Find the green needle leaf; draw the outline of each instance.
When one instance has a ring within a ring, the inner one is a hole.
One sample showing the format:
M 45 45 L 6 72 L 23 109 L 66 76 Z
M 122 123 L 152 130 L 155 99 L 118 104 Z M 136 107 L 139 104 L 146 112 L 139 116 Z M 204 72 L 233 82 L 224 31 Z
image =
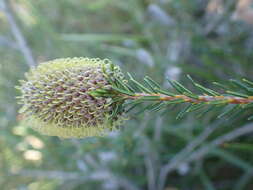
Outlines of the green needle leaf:
M 151 91 L 145 87 L 133 78 L 130 73 L 127 73 L 129 77 L 131 82 L 133 82 L 136 86 L 141 92 L 152 93 L 152 91 Z
M 214 91 L 201 85 L 197 83 L 192 79 L 190 75 L 187 75 L 187 76 L 191 81 L 195 87 L 196 87 L 201 91 L 202 91 L 207 94 L 213 96 L 218 96 L 221 94 L 219 93 Z
M 239 97 L 248 98 L 248 95 L 246 95 L 241 93 L 230 91 L 226 91 L 226 92 L 228 95 L 237 96 Z
M 234 113 L 236 110 L 240 108 L 240 105 L 232 105 L 228 106 L 227 110 L 219 115 L 218 114 L 218 118 L 220 118 L 226 115 Z
M 177 94 L 175 94 L 171 92 L 166 91 L 156 88 L 155 89 L 156 91 L 160 93 L 168 96 L 172 96 L 172 97 L 176 95 Z
M 124 90 L 116 87 L 112 86 L 113 89 L 119 92 L 130 96 L 134 96 L 135 94 L 129 91 Z
M 145 78 L 143 78 L 147 80 L 151 83 L 152 83 L 153 86 L 157 88 L 161 88 L 161 86 L 151 78 L 149 76 L 145 76 Z
M 253 86 L 253 82 L 246 79 L 244 79 L 242 80 L 251 86 Z
M 249 90 L 249 87 L 244 84 L 243 83 L 239 81 L 234 79 L 230 79 L 230 83 L 231 81 L 234 85 L 247 91 Z
M 185 114 L 186 113 L 187 113 L 189 109 L 190 109 L 192 105 L 191 104 L 187 106 L 180 112 L 179 113 L 176 118 L 177 119 L 178 119 L 182 118 Z
M 253 120 L 253 115 L 248 118 L 246 119 L 250 120 Z

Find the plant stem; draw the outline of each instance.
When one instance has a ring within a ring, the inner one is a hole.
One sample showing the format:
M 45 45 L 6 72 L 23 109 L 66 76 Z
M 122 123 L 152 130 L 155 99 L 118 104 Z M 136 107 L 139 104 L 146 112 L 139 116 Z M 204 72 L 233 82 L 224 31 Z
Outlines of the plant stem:
M 217 103 L 236 104 L 246 104 L 253 103 L 253 96 L 250 96 L 246 98 L 233 96 L 214 96 L 202 95 L 196 96 L 196 98 L 189 97 L 185 95 L 180 95 L 170 96 L 162 94 L 156 93 L 149 94 L 147 93 L 135 93 L 135 94 L 131 96 L 129 95 L 124 95 L 125 99 L 130 99 L 135 100 L 147 97 L 156 97 L 158 98 L 154 100 L 163 101 L 169 101 L 180 100 L 180 99 L 190 103 L 196 103 L 194 104 L 200 103 L 215 104 L 217 101 Z

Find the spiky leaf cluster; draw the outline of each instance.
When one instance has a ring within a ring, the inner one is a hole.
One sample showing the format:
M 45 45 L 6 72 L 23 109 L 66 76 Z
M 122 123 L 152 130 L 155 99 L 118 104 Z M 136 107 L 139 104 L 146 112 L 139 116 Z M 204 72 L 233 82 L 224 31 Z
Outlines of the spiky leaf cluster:
M 144 77 L 143 84 L 135 80 L 129 72 L 128 75 L 129 80 L 128 84 L 120 83 L 113 83 L 113 89 L 122 94 L 124 94 L 125 99 L 133 100 L 125 105 L 130 107 L 126 110 L 131 110 L 138 105 L 145 102 L 149 103 L 137 113 L 140 113 L 146 110 L 154 111 L 158 111 L 164 108 L 168 110 L 170 105 L 176 105 L 184 103 L 187 104 L 185 108 L 181 109 L 177 116 L 178 119 L 182 117 L 187 113 L 192 112 L 197 112 L 198 117 L 200 117 L 214 108 L 224 108 L 218 116 L 218 118 L 225 116 L 234 116 L 239 113 L 245 112 L 249 115 L 248 120 L 252 120 L 253 92 L 253 84 L 250 80 L 244 79 L 242 81 L 234 80 L 230 80 L 232 85 L 223 85 L 219 83 L 213 83 L 220 87 L 222 92 L 218 92 L 214 90 L 207 88 L 196 82 L 188 75 L 189 80 L 191 81 L 194 86 L 200 93 L 200 94 L 188 89 L 182 84 L 177 81 L 172 80 L 168 80 L 172 88 L 168 90 L 164 90 L 161 86 L 148 76 Z
M 118 67 L 112 65 L 110 61 L 106 60 L 83 58 L 68 58 L 66 59 L 58 59 L 44 63 L 42 63 L 36 68 L 26 74 L 26 80 L 21 81 L 21 86 L 17 88 L 20 89 L 22 94 L 19 98 L 22 105 L 23 105 L 19 112 L 25 116 L 25 121 L 35 129 L 44 134 L 53 136 L 57 136 L 65 138 L 74 137 L 82 137 L 103 135 L 105 131 L 113 130 L 120 120 L 119 117 L 111 117 L 115 104 L 112 103 L 112 98 L 110 97 L 93 96 L 92 93 L 101 89 L 110 91 L 111 85 L 105 76 L 110 76 L 111 80 L 115 77 L 123 79 L 123 75 Z

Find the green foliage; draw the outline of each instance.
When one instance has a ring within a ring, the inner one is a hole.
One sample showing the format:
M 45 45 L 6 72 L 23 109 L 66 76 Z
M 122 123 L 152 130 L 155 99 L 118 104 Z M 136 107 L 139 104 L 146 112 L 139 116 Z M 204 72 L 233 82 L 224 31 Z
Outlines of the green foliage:
M 176 118 L 178 119 L 183 117 L 187 113 L 197 111 L 202 108 L 206 105 L 210 105 L 204 110 L 202 109 L 201 111 L 205 112 L 210 109 L 210 106 L 217 106 L 223 108 L 222 113 L 218 115 L 218 118 L 234 113 L 238 110 L 243 111 L 247 110 L 252 105 L 253 101 L 253 94 L 251 90 L 253 86 L 251 81 L 244 79 L 244 81 L 240 81 L 231 79 L 231 83 L 237 87 L 234 91 L 228 90 L 223 90 L 228 88 L 223 85 L 216 83 L 216 85 L 223 86 L 222 90 L 227 93 L 223 94 L 205 87 L 200 84 L 195 82 L 189 75 L 187 76 L 196 88 L 199 91 L 203 93 L 200 95 L 196 94 L 188 89 L 180 83 L 174 80 L 168 80 L 171 86 L 174 90 L 174 92 L 170 90 L 163 90 L 161 86 L 157 84 L 154 80 L 149 77 L 144 77 L 144 85 L 134 79 L 130 73 L 128 73 L 128 81 L 124 78 L 120 79 L 118 78 L 115 79 L 108 76 L 107 77 L 111 84 L 113 90 L 95 90 L 94 92 L 97 96 L 108 97 L 112 97 L 114 102 L 124 103 L 127 100 L 131 100 L 120 109 L 114 112 L 124 112 L 125 109 L 129 111 L 128 106 L 135 106 L 141 103 L 152 102 L 137 113 L 145 112 L 143 111 L 147 110 L 151 110 L 155 109 L 157 111 L 157 107 L 162 108 L 166 108 L 170 104 L 175 104 L 186 103 L 190 104 L 180 111 Z M 248 119 L 249 120 L 253 119 L 251 115 Z M 113 64 L 111 67 L 114 68 Z M 251 111 L 248 112 L 251 114 Z
M 18 122 L 23 117 L 17 114 L 18 109 L 15 98 L 18 94 L 14 87 L 28 69 L 24 58 L 12 34 L 11 28 L 0 8 L 0 54 L 1 58 L 0 69 L 0 171 L 1 175 L 0 184 L 2 189 L 43 189 L 47 190 L 60 189 L 76 190 L 83 189 L 158 189 L 164 178 L 164 189 L 193 189 L 252 190 L 253 166 L 252 137 L 250 132 L 222 144 L 210 146 L 212 142 L 252 124 L 248 119 L 252 118 L 252 103 L 243 110 L 238 107 L 200 104 L 190 108 L 197 113 L 186 114 L 180 119 L 175 119 L 183 108 L 183 100 L 176 100 L 165 106 L 159 102 L 154 103 L 152 98 L 145 104 L 136 103 L 128 108 L 130 120 L 124 126 L 120 127 L 121 133 L 113 133 L 106 137 L 77 140 L 66 140 L 43 136 Z M 221 94 L 241 93 L 236 95 L 243 96 L 252 94 L 252 33 L 252 25 L 231 19 L 236 7 L 229 5 L 225 13 L 206 13 L 209 0 L 201 1 L 197 0 L 183 1 L 176 0 L 168 1 L 136 0 L 122 1 L 116 0 L 72 1 L 26 0 L 12 1 L 16 20 L 28 43 L 37 62 L 43 62 L 57 58 L 86 56 L 91 57 L 109 58 L 125 72 L 134 76 L 133 81 L 143 81 L 137 90 L 119 83 L 117 87 L 128 95 L 138 91 L 146 90 L 170 96 L 179 94 L 168 85 L 167 78 L 181 83 L 171 83 L 193 99 L 195 94 L 219 92 Z M 188 73 L 193 78 L 200 92 L 194 92 L 191 81 L 185 77 Z M 207 152 L 196 159 L 190 160 L 196 152 L 207 148 Z M 161 173 L 176 160 L 178 162 L 163 178 Z M 234 1 L 224 0 L 225 5 Z M 219 120 L 217 115 L 226 116 Z M 237 79 L 232 81 L 230 86 L 228 79 Z M 3 36 L 8 41 L 2 41 Z M 212 81 L 218 82 L 213 86 Z

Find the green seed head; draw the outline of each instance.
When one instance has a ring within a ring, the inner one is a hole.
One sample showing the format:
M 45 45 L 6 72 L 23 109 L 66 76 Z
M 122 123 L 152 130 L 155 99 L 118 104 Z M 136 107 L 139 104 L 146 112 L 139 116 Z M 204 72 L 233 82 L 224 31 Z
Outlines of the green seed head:
M 105 75 L 117 76 L 119 78 L 123 78 L 123 74 L 118 67 L 114 66 L 112 71 L 111 63 L 109 60 L 105 60 L 84 58 L 68 58 L 66 59 L 58 59 L 44 63 L 41 63 L 37 68 L 33 69 L 26 74 L 26 80 L 21 82 L 20 90 L 22 94 L 19 98 L 22 105 L 23 105 L 19 112 L 25 116 L 25 122 L 41 133 L 52 136 L 57 136 L 65 138 L 77 137 L 98 136 L 104 135 L 104 133 L 115 129 L 121 119 L 120 116 L 112 118 L 113 106 L 111 103 L 111 98 L 102 96 L 99 97 L 91 95 L 95 90 L 104 89 L 110 90 L 112 86 Z

